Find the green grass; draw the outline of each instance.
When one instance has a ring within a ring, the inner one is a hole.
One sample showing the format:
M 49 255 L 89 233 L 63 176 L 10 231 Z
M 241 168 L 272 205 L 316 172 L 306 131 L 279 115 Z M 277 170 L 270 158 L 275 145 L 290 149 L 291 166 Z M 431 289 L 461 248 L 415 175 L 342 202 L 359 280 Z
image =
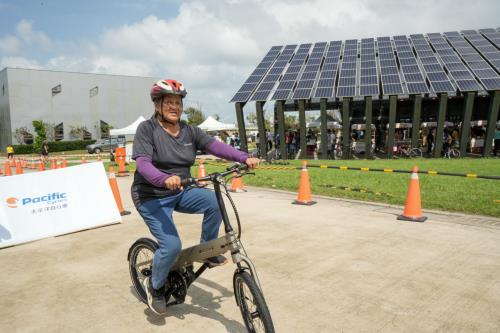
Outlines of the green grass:
M 335 197 L 387 203 L 391 204 L 404 205 L 409 182 L 409 174 L 374 172 L 368 172 L 331 169 L 309 168 L 308 171 L 310 176 L 312 193 Z M 500 199 L 500 180 L 491 180 L 435 175 L 419 174 L 422 203 L 423 208 L 470 213 L 500 217 L 500 204 L 494 201 Z M 323 164 L 340 166 L 399 169 L 404 170 L 411 170 L 413 165 L 417 165 L 420 170 L 432 170 L 444 172 L 467 173 L 475 173 L 479 175 L 493 175 L 500 176 L 500 159 L 460 159 L 454 160 L 434 159 L 404 160 L 361 160 L 339 161 L 308 161 L 309 165 L 319 165 Z M 298 190 L 300 170 L 268 170 L 264 169 L 256 169 L 256 176 L 248 176 L 244 178 L 244 184 L 248 185 L 273 188 L 294 191 Z M 224 169 L 223 166 L 206 165 L 207 172 Z M 366 193 L 341 189 L 339 187 L 360 188 L 367 191 Z M 300 166 L 301 161 L 290 161 L 290 166 Z M 192 173 L 197 174 L 197 168 L 193 167 Z M 324 185 L 334 186 L 335 188 L 322 186 Z

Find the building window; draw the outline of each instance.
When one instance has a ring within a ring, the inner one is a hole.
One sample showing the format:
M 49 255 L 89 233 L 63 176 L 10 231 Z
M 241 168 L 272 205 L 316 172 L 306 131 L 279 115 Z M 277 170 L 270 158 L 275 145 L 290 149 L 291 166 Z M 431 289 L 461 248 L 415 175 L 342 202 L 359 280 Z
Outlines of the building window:
M 90 98 L 91 98 L 97 95 L 99 90 L 98 86 L 96 86 L 91 89 L 89 91 Z
M 64 130 L 63 123 L 60 123 L 54 127 L 55 141 L 60 141 L 64 139 Z
M 111 127 L 108 123 L 102 120 L 100 120 L 100 128 L 101 138 L 104 139 L 108 139 L 110 135 L 110 131 Z
M 58 85 L 52 88 L 52 96 L 54 96 L 60 93 L 61 93 L 62 89 L 61 84 Z
M 90 132 L 85 129 L 83 129 L 83 140 L 91 140 L 92 138 L 92 134 Z
M 34 140 L 34 138 L 32 134 L 26 131 L 25 130 L 22 134 L 23 136 L 23 140 L 24 144 L 33 144 Z
M 2 85 L 2 93 L 4 97 L 5 95 L 5 85 Z

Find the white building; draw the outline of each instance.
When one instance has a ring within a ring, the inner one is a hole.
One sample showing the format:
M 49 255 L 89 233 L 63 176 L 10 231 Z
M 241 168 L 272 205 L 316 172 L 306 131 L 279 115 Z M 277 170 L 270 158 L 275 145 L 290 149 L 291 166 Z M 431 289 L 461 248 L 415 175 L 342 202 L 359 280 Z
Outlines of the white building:
M 0 73 L 0 148 L 3 152 L 8 144 L 19 144 L 14 133 L 24 127 L 28 130 L 23 139 L 30 141 L 30 135 L 36 136 L 32 124 L 32 120 L 40 120 L 56 126 L 56 140 L 70 140 L 75 138 L 71 134 L 72 129 L 86 127 L 85 138 L 100 139 L 103 131 L 109 125 L 115 128 L 120 128 L 130 124 L 142 115 L 147 118 L 153 113 L 153 107 L 149 95 L 150 88 L 158 78 L 55 71 L 14 68 L 4 68 Z

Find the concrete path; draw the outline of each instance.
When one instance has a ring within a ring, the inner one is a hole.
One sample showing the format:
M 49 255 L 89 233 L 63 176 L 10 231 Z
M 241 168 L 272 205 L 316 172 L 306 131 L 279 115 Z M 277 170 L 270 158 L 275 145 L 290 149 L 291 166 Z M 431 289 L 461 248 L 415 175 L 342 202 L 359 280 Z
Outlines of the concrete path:
M 234 195 L 243 224 L 243 244 L 256 265 L 277 332 L 500 332 L 500 219 L 456 214 L 426 213 L 430 220 L 424 223 L 401 222 L 395 219 L 403 208 L 316 197 L 318 203 L 313 206 L 297 206 L 289 204 L 296 196 L 292 193 L 249 188 L 249 192 Z M 1 283 L 0 288 L 0 332 L 246 332 L 239 310 L 235 304 L 232 287 L 233 264 L 209 270 L 191 287 L 185 304 L 172 307 L 167 316 L 157 316 L 136 298 L 129 276 L 126 256 L 129 246 L 139 237 L 148 236 L 149 232 L 131 204 L 129 192 L 131 177 L 118 179 L 124 204 L 133 214 L 124 218 L 121 224 L 75 233 L 0 250 Z M 184 246 L 194 245 L 199 238 L 201 216 L 177 214 L 175 218 Z

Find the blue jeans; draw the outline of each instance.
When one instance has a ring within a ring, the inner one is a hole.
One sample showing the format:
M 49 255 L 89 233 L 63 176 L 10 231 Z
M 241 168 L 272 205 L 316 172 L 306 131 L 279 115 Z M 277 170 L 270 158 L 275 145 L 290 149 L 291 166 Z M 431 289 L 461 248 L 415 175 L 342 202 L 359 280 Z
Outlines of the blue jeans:
M 182 249 L 181 241 L 175 226 L 172 216 L 174 210 L 182 213 L 199 214 L 203 213 L 204 215 L 200 242 L 206 242 L 217 238 L 220 225 L 222 221 L 222 216 L 214 192 L 207 189 L 193 188 L 175 195 L 171 196 L 147 201 L 137 207 L 137 209 L 152 233 L 159 243 L 159 247 L 154 255 L 152 277 L 152 288 L 159 289 L 164 286 L 170 269 L 175 262 Z

